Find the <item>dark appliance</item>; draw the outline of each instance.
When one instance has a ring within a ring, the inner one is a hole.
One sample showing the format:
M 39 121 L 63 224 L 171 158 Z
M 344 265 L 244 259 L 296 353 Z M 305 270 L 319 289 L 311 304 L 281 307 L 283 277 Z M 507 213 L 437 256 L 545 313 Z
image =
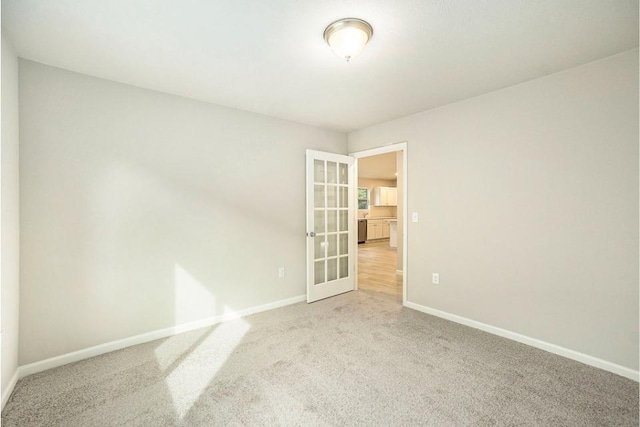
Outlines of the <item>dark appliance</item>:
M 366 241 L 367 237 L 367 220 L 365 219 L 359 219 L 358 222 L 358 243 L 363 243 Z

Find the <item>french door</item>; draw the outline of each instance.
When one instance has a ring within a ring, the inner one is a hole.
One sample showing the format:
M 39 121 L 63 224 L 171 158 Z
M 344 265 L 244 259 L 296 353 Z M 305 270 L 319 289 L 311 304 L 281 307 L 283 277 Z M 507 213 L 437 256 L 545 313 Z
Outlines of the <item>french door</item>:
M 356 289 L 355 288 L 355 252 L 356 247 L 355 224 L 355 161 L 353 157 L 311 150 L 307 150 L 306 198 L 307 202 L 306 214 L 307 234 L 307 302 L 312 302 Z

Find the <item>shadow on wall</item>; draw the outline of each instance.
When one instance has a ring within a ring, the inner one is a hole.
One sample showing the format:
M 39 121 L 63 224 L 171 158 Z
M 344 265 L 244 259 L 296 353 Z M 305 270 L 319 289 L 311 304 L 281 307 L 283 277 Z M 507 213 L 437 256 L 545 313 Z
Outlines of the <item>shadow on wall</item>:
M 303 193 L 303 185 L 295 197 L 286 191 L 265 194 L 256 177 L 249 183 L 246 177 L 238 180 L 246 189 L 213 183 L 202 185 L 202 177 L 192 173 L 181 173 L 171 165 L 152 165 L 151 161 L 136 163 L 120 159 L 108 150 L 101 158 L 100 163 L 83 165 L 95 175 L 84 181 L 67 176 L 68 185 L 59 186 L 43 204 L 56 207 L 42 213 L 36 228 L 26 231 L 34 235 L 26 241 L 41 244 L 29 259 L 31 266 L 40 265 L 39 269 L 25 268 L 26 279 L 37 298 L 26 296 L 23 327 L 24 336 L 22 365 L 111 341 L 173 326 L 227 314 L 229 310 L 247 308 L 302 294 L 305 284 L 294 278 L 304 277 L 304 210 L 292 212 L 286 203 L 267 204 L 285 198 L 290 203 Z M 73 329 L 75 342 L 62 347 L 56 331 Z M 277 265 L 288 265 L 287 278 L 277 279 Z M 61 285 L 54 288 L 44 276 L 52 277 Z M 57 307 L 80 301 L 62 313 Z M 69 192 L 75 196 L 65 198 L 65 192 Z M 301 158 L 300 171 L 305 167 Z M 36 249 L 25 245 L 24 250 Z
M 145 169 L 119 164 L 117 173 L 109 175 L 105 186 L 115 203 L 106 203 L 98 208 L 97 214 L 104 224 L 92 228 L 98 232 L 94 236 L 96 252 L 104 251 L 98 262 L 89 283 L 102 283 L 104 291 L 113 299 L 124 293 L 139 299 L 138 309 L 144 317 L 160 313 L 163 317 L 155 322 L 155 328 L 186 323 L 224 314 L 215 304 L 215 298 L 227 305 L 244 308 L 273 300 L 273 295 L 265 284 L 264 272 L 275 267 L 268 260 L 269 248 L 277 249 L 280 242 L 296 235 L 284 215 L 274 215 L 275 209 L 262 209 L 250 195 L 246 197 L 229 197 L 228 190 L 218 191 L 214 185 L 207 189 L 198 188 L 175 177 L 146 173 Z M 173 275 L 166 275 L 166 265 L 174 267 Z M 158 293 L 159 286 L 172 292 Z M 200 280 L 195 280 L 190 272 L 196 272 Z

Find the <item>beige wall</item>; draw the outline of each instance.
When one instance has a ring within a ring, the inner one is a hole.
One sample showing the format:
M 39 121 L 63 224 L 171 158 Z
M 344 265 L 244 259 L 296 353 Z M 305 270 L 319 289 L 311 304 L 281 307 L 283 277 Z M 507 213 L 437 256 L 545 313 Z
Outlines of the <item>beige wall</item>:
M 1 274 L 1 340 L 2 344 L 1 361 L 1 385 L 3 406 L 7 399 L 11 382 L 17 371 L 18 364 L 19 280 L 19 136 L 18 103 L 18 58 L 10 44 L 2 34 L 2 72 L 1 139 L 1 210 L 0 214 L 1 256 L 0 264 Z
M 305 291 L 305 148 L 346 154 L 346 135 L 120 84 L 21 60 L 20 75 L 22 229 L 20 331 L 20 364 L 26 364 L 83 348 L 232 311 L 303 295 Z M 277 278 L 279 266 L 286 267 L 286 278 Z
M 399 141 L 408 141 L 408 211 L 420 213 L 420 222 L 408 224 L 408 301 L 506 329 L 636 370 L 638 366 L 638 55 L 638 49 L 519 85 L 351 133 L 348 140 L 350 153 Z M 431 285 L 432 272 L 440 273 L 440 285 Z
M 367 218 L 388 217 L 396 217 L 397 207 L 378 206 L 374 206 L 374 198 L 373 189 L 376 187 L 396 187 L 396 180 L 384 180 L 364 178 L 358 178 L 358 188 L 368 188 L 370 195 L 370 205 L 368 210 L 358 210 L 358 218 L 365 218 L 365 213 L 368 213 Z

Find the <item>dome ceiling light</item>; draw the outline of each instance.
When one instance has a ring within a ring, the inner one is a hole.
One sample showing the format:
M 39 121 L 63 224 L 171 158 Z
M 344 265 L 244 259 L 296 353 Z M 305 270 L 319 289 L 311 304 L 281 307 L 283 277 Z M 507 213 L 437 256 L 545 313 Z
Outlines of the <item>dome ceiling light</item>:
M 371 38 L 373 34 L 373 30 L 370 24 L 360 19 L 354 18 L 344 18 L 330 24 L 324 31 L 324 39 L 338 57 L 344 58 L 347 62 L 360 53 Z

